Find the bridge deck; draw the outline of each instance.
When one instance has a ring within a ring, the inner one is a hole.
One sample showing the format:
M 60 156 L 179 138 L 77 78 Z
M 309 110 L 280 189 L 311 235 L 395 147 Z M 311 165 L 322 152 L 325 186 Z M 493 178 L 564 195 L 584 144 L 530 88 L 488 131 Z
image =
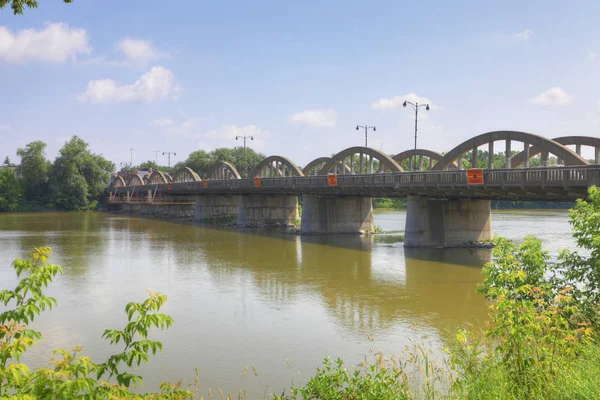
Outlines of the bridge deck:
M 236 179 L 135 186 L 110 188 L 111 195 L 136 194 L 143 193 L 147 195 L 148 191 L 165 195 L 240 194 L 284 194 L 297 195 L 305 193 L 343 196 L 404 197 L 410 195 L 419 195 L 444 198 L 470 198 L 526 200 L 570 201 L 587 196 L 587 187 L 600 184 L 600 165 L 589 166 L 529 169 L 501 169 L 483 170 L 485 184 L 473 185 L 468 183 L 467 172 L 463 170 L 449 171 L 409 172 L 360 175 L 337 175 L 337 185 L 331 187 L 326 176 L 261 178 L 259 187 L 253 179 Z

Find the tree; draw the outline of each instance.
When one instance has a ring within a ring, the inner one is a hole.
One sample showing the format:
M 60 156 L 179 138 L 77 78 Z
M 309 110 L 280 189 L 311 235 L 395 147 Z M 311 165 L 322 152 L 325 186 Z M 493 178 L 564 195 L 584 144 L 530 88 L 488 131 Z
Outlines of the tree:
M 22 195 L 20 186 L 14 171 L 8 168 L 0 169 L 0 211 L 15 211 L 17 208 Z
M 45 202 L 48 196 L 48 182 L 49 172 L 51 164 L 46 158 L 45 152 L 46 144 L 41 141 L 35 141 L 27 144 L 25 148 L 19 148 L 16 153 L 21 159 L 21 171 L 24 196 L 27 201 L 40 202 Z
M 0 0 L 0 9 L 4 8 L 8 4 L 10 3 L 13 10 L 14 15 L 18 15 L 23 14 L 24 7 L 26 6 L 29 8 L 38 8 L 38 0 Z M 72 3 L 73 0 L 62 0 L 66 3 Z
M 12 165 L 11 164 L 10 160 L 8 156 L 7 155 L 4 161 L 4 165 L 8 166 Z
M 219 148 L 207 153 L 205 150 L 198 150 L 191 153 L 185 161 L 176 164 L 175 169 L 183 167 L 188 167 L 195 171 L 204 179 L 210 170 L 217 162 L 222 161 L 233 164 L 243 177 L 246 175 L 266 157 L 264 154 L 255 152 L 253 149 L 247 148 L 244 158 L 244 149 L 240 147 L 235 148 Z
M 73 136 L 60 150 L 60 154 L 53 164 L 50 178 L 52 199 L 57 206 L 69 210 L 81 210 L 94 207 L 110 181 L 110 173 L 115 170 L 115 165 L 101 156 L 93 154 L 89 151 L 89 145 L 77 136 Z

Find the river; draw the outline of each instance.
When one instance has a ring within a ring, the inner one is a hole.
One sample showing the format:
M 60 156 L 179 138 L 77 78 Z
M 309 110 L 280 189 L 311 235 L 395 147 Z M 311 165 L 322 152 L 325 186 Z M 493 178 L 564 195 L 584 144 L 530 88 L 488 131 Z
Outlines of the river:
M 263 230 L 216 228 L 100 213 L 41 213 L 33 214 L 0 214 L 0 289 L 13 287 L 16 281 L 10 262 L 29 253 L 33 246 L 50 246 L 54 251 L 51 261 L 63 266 L 65 274 L 54 281 L 46 292 L 58 300 L 58 307 L 36 319 L 33 327 L 43 332 L 43 339 L 25 359 L 38 366 L 48 361 L 54 348 L 84 345 L 84 352 L 99 363 L 113 350 L 100 337 L 105 328 L 122 328 L 126 322 L 124 308 L 128 301 L 143 301 L 147 289 L 169 295 L 164 311 L 176 320 L 169 332 L 157 332 L 153 337 L 163 342 L 164 351 L 138 370 L 144 377 L 146 390 L 155 390 L 161 380 L 194 382 L 194 367 L 199 370 L 201 392 L 205 395 L 209 387 L 237 393 L 238 388 L 248 389 L 251 398 L 262 398 L 264 392 L 279 392 L 294 382 L 306 382 L 325 356 L 340 357 L 354 364 L 374 349 L 389 354 L 399 354 L 412 338 L 426 337 L 434 346 L 442 347 L 460 326 L 483 324 L 487 316 L 487 303 L 475 290 L 481 279 L 481 266 L 492 258 L 490 249 L 417 250 L 403 248 L 399 235 L 351 236 L 298 236 Z M 546 211 L 493 211 L 494 233 L 520 242 L 528 233 L 538 236 L 553 256 L 561 249 L 574 247 L 566 210 Z M 404 230 L 405 212 L 384 212 L 375 214 L 375 224 L 389 232 Z M 259 378 L 251 372 L 241 379 L 243 367 L 255 365 Z

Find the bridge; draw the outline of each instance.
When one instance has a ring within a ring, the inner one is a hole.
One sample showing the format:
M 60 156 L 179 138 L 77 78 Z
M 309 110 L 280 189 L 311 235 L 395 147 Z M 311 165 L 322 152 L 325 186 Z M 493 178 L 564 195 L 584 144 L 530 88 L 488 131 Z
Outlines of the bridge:
M 193 218 L 197 221 L 236 217 L 240 225 L 259 225 L 273 223 L 292 223 L 298 219 L 298 196 L 302 198 L 303 213 L 300 230 L 304 234 L 333 233 L 355 233 L 373 230 L 372 197 L 408 197 L 408 206 L 405 233 L 405 246 L 422 246 L 441 247 L 485 240 L 492 238 L 490 199 L 568 201 L 586 197 L 588 187 L 600 184 L 600 137 L 568 136 L 553 139 L 518 131 L 495 131 L 473 137 L 443 154 L 424 149 L 409 150 L 390 156 L 376 149 L 364 147 L 350 147 L 331 157 L 317 158 L 302 168 L 284 156 L 270 156 L 258 164 L 247 178 L 242 178 L 234 166 L 225 162 L 217 162 L 203 179 L 187 166 L 170 175 L 156 170 L 146 177 L 135 174 L 126 182 L 118 175 L 109 188 L 111 205 L 129 212 L 151 215 Z M 483 146 L 488 152 L 487 168 L 463 169 L 463 158 L 469 157 L 472 165 L 480 166 L 478 149 Z M 506 149 L 503 169 L 494 169 L 494 145 L 503 141 Z M 582 145 L 594 148 L 594 161 L 590 162 L 581 156 Z M 554 155 L 564 165 L 548 167 L 549 154 Z M 513 155 L 512 142 L 522 142 L 524 151 Z M 539 168 L 530 168 L 530 160 L 540 154 Z M 408 163 L 418 166 L 418 171 L 406 172 L 402 166 Z

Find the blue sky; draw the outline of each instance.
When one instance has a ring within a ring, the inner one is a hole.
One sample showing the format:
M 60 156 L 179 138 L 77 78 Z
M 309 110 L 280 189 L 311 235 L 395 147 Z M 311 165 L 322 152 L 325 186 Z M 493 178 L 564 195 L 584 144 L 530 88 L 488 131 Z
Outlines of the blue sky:
M 76 0 L 68 6 L 57 0 L 40 0 L 40 7 L 15 17 L 7 7 L 0 12 L 0 158 L 8 155 L 16 161 L 15 150 L 34 140 L 45 140 L 51 160 L 68 137 L 78 135 L 90 143 L 93 150 L 118 163 L 129 160 L 132 147 L 134 164 L 155 158 L 154 150 L 178 152 L 173 162 L 182 160 L 193 150 L 238 145 L 235 135 L 255 135 L 251 146 L 268 155 L 283 155 L 300 164 L 364 142 L 363 132 L 356 132 L 355 125 L 377 125 L 377 132 L 370 133 L 370 145 L 393 154 L 413 147 L 413 113 L 400 105 L 404 99 L 430 102 L 433 110 L 420 116 L 419 147 L 444 152 L 470 137 L 488 131 L 504 129 L 522 130 L 549 137 L 600 134 L 600 1 L 422 1 L 220 1 Z M 166 164 L 166 157 L 158 156 L 158 161 Z

